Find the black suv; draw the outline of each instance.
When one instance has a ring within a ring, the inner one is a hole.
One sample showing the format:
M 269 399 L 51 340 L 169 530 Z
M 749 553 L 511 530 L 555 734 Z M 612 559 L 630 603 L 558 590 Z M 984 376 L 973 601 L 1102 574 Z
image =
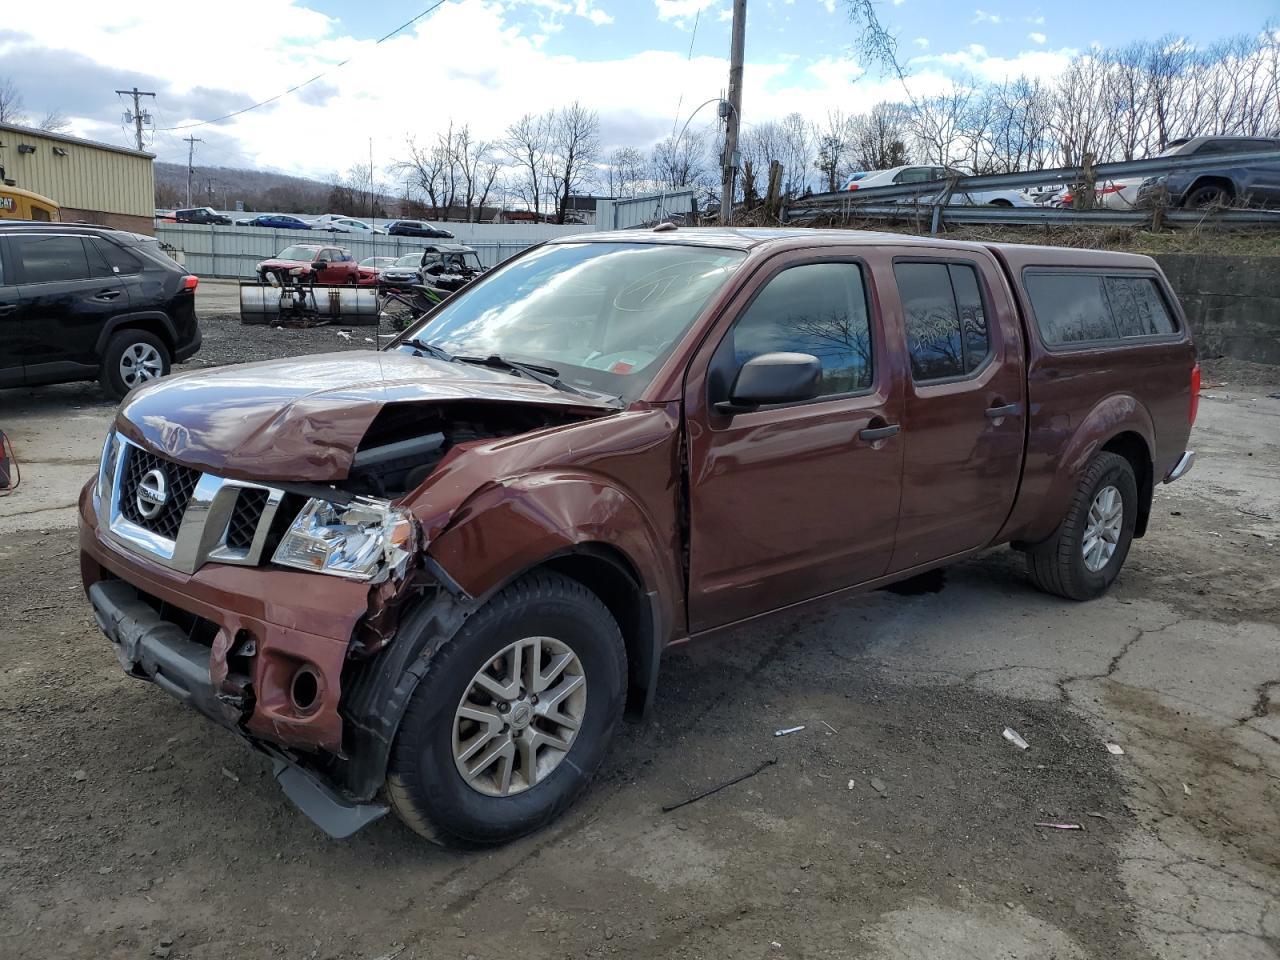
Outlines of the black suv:
M 1222 167 L 1200 168 L 1147 178 L 1140 185 L 1137 198 L 1143 204 L 1155 200 L 1159 191 L 1164 191 L 1171 206 L 1199 207 L 1240 203 L 1250 206 L 1280 207 L 1280 159 L 1243 164 L 1233 161 L 1231 154 L 1272 150 L 1280 150 L 1280 138 L 1228 136 L 1202 136 L 1172 141 L 1160 156 L 1197 156 L 1222 155 Z
M 454 239 L 454 234 L 446 229 L 436 227 L 422 221 L 410 220 L 395 220 L 386 225 L 387 235 L 421 237 L 439 239 Z
M 171 363 L 186 360 L 199 349 L 201 338 L 195 310 L 196 278 L 167 256 L 153 238 L 101 227 L 20 221 L 0 221 L 0 387 L 100 379 L 105 389 L 119 399 L 140 383 L 168 374 Z
M 226 216 L 219 214 L 210 207 L 201 207 L 199 208 L 182 209 L 174 211 L 174 221 L 181 223 L 227 225 L 232 225 L 232 219 Z

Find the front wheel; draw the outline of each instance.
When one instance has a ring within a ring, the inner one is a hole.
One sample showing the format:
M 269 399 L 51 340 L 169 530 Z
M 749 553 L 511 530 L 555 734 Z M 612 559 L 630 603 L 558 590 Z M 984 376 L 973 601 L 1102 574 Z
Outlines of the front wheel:
M 148 381 L 165 376 L 170 372 L 171 358 L 167 347 L 157 336 L 147 331 L 135 329 L 128 329 L 112 335 L 101 358 L 100 379 L 104 389 L 117 399 L 122 399 L 134 388 Z
M 1074 600 L 1094 599 L 1106 591 L 1118 575 L 1131 545 L 1137 517 L 1138 498 L 1136 477 L 1129 461 L 1115 453 L 1101 452 L 1095 456 L 1086 469 L 1064 519 L 1051 537 L 1027 550 L 1028 571 L 1033 584 L 1046 592 Z
M 433 841 L 467 844 L 498 844 L 517 838 L 550 822 L 576 799 L 602 761 L 625 703 L 627 667 L 625 649 L 618 625 L 604 604 L 580 583 L 554 573 L 538 571 L 515 582 L 492 599 L 432 656 L 411 698 L 394 743 L 386 790 L 397 815 L 414 831 Z

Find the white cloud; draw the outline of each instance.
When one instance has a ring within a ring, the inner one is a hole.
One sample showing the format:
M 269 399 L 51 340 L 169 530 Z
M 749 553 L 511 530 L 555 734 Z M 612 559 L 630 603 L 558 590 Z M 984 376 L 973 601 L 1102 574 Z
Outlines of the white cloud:
M 899 6 L 906 2 L 904 1 L 906 0 L 892 0 L 894 6 Z
M 690 21 L 698 14 L 717 4 L 718 0 L 654 0 L 657 14 L 659 20 L 675 22 L 679 26 L 683 26 L 686 21 Z
M 983 23 L 1000 24 L 1004 18 L 1000 15 L 986 12 L 980 9 L 975 9 L 973 23 Z
M 1064 70 L 1077 51 L 1068 47 L 1056 51 L 1040 50 L 1028 50 L 1011 57 L 990 56 L 981 45 L 971 44 L 967 49 L 952 52 L 917 56 L 910 61 L 911 66 L 924 66 L 933 64 L 958 70 L 961 74 L 975 77 L 981 80 L 997 82 L 1024 75 L 1033 78 L 1049 79 L 1058 75 Z
M 1042 45 L 1046 43 L 1047 39 L 1046 35 L 1041 32 L 1032 32 L 1028 34 L 1028 39 L 1037 44 Z
M 1026 22 L 1032 25 L 1044 25 L 1045 21 L 1045 17 L 1042 15 L 1037 15 L 1035 16 L 1029 16 L 1024 18 Z
M 916 37 L 912 42 L 922 50 L 927 50 L 931 44 L 927 37 Z
M 835 0 L 821 0 L 828 14 L 835 14 Z

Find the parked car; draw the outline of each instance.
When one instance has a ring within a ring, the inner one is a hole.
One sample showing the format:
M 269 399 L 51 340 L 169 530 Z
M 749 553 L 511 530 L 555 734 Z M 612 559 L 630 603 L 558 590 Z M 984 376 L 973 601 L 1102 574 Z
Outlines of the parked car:
M 951 176 L 960 177 L 969 175 L 964 172 L 936 165 L 905 165 L 879 171 L 872 171 L 856 175 L 845 187 L 850 191 L 884 186 L 931 182 L 946 179 Z M 989 205 L 1011 207 L 1033 206 L 1032 202 L 1016 190 L 995 189 L 980 191 L 957 191 L 949 198 L 948 205 Z M 914 202 L 929 203 L 935 194 L 931 192 L 923 194 L 914 200 L 902 200 L 897 202 Z
M 362 271 L 348 249 L 320 244 L 294 244 L 285 248 L 275 257 L 259 262 L 255 270 L 262 282 L 267 282 L 269 274 L 283 269 L 300 271 L 304 275 L 314 274 L 316 283 L 322 285 L 353 285 L 376 282 L 376 272 Z
M 81 570 L 95 616 L 129 675 L 149 679 L 270 755 L 287 795 L 334 836 L 347 835 L 393 808 L 414 831 L 449 842 L 500 843 L 549 823 L 572 802 L 598 768 L 625 708 L 652 705 L 663 648 L 803 603 L 876 589 L 1006 543 L 1027 554 L 1030 580 L 1046 592 L 1079 601 L 1098 597 L 1111 585 L 1151 518 L 1153 486 L 1186 474 L 1199 380 L 1190 330 L 1157 263 L 1141 255 L 839 231 L 668 229 L 561 237 L 523 252 L 437 307 L 387 347 L 205 370 L 140 389 L 118 413 L 98 472 L 80 494 Z
M 311 225 L 297 217 L 280 214 L 264 214 L 252 218 L 248 218 L 236 221 L 237 225 L 262 227 L 266 228 L 279 229 L 310 230 Z
M 1118 197 L 1106 205 L 1148 205 L 1163 195 L 1171 206 L 1194 207 L 1235 204 L 1266 207 L 1280 206 L 1280 160 L 1241 165 L 1232 161 L 1230 154 L 1280 149 L 1280 138 L 1203 136 L 1173 142 L 1160 156 L 1199 156 L 1223 154 L 1222 166 L 1183 171 L 1134 180 L 1114 181 L 1124 186 L 1117 191 Z
M 0 221 L 0 387 L 44 384 L 99 379 L 107 392 L 118 398 L 147 381 L 168 375 L 172 363 L 185 361 L 197 352 L 202 341 L 193 298 L 198 280 L 161 251 L 155 239 L 106 228 L 68 224 Z
M 376 235 L 384 235 L 388 232 L 385 228 L 376 226 L 354 218 L 329 213 L 310 222 L 310 229 L 339 233 L 364 233 Z
M 221 225 L 232 225 L 231 218 L 218 213 L 210 207 L 195 208 L 176 210 L 173 215 L 174 221 L 180 223 Z
M 429 284 L 443 290 L 455 291 L 485 271 L 475 249 L 465 245 L 440 243 L 428 245 L 419 253 L 405 255 L 399 258 L 394 265 L 381 271 L 379 279 L 383 285 L 394 288 L 402 286 Z
M 387 223 L 387 234 L 397 236 L 410 236 L 443 239 L 454 239 L 454 234 L 446 229 L 438 227 L 422 221 L 410 220 L 394 220 Z
M 367 258 L 359 262 L 361 267 L 379 271 L 391 266 L 397 262 L 397 258 L 393 257 L 377 256 Z

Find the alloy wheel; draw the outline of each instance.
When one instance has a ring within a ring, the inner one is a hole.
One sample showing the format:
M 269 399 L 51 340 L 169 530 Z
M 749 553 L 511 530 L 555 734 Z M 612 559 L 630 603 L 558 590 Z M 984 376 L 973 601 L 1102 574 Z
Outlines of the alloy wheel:
M 119 372 L 123 383 L 130 389 L 144 382 L 160 377 L 163 372 L 163 360 L 158 350 L 150 344 L 143 342 L 138 342 L 127 347 L 121 357 L 119 364 Z
M 1109 563 L 1115 552 L 1120 538 L 1123 520 L 1123 498 L 1116 486 L 1108 485 L 1098 491 L 1088 513 L 1082 545 L 1082 552 L 1085 565 L 1090 572 L 1098 573 Z

